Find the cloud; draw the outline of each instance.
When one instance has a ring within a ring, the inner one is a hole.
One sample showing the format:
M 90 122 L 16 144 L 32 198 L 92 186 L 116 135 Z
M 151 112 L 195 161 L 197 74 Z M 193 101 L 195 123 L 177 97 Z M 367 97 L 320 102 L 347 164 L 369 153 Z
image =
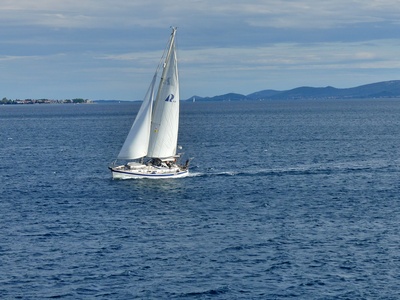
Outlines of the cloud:
M 146 87 L 159 60 L 169 35 L 169 26 L 174 25 L 179 27 L 177 36 L 183 95 L 200 94 L 205 90 L 211 94 L 229 92 L 232 85 L 239 93 L 241 89 L 251 91 L 265 88 L 265 81 L 272 88 L 288 88 L 307 81 L 310 86 L 324 82 L 330 85 L 344 82 L 351 85 L 367 78 L 381 80 L 396 76 L 399 44 L 398 40 L 400 9 L 397 0 L 340 0 L 332 1 L 310 0 L 278 0 L 274 1 L 258 0 L 176 0 L 172 2 L 157 0 L 136 1 L 116 0 L 66 0 L 62 1 L 46 0 L 2 0 L 0 11 L 0 61 L 3 72 L 2 79 L 7 81 L 8 96 L 26 89 L 26 93 L 32 91 L 32 83 L 46 91 L 50 80 L 55 93 L 73 91 L 82 93 L 76 97 L 101 98 L 106 94 L 121 99 L 137 99 L 143 96 L 142 89 Z
M 385 22 L 398 23 L 400 12 L 399 6 L 393 1 L 344 1 L 340 0 L 336 1 L 322 1 L 309 0 L 305 1 L 274 1 L 266 5 L 264 1 L 245 3 L 229 6 L 229 10 L 235 14 L 242 15 L 250 26 L 256 26 L 282 28 L 336 28 L 351 24 L 355 24 Z
M 277 68 L 294 69 L 302 68 L 306 69 L 315 68 L 333 68 L 347 66 L 358 65 L 362 62 L 368 63 L 372 66 L 380 67 L 387 64 L 384 62 L 390 62 L 394 67 L 398 65 L 396 51 L 391 50 L 400 46 L 400 43 L 396 40 L 379 40 L 367 42 L 343 43 L 338 42 L 330 43 L 305 44 L 285 43 L 276 44 L 266 47 L 248 48 L 244 47 L 240 48 L 224 48 L 192 50 L 180 51 L 181 63 L 188 65 L 193 69 L 195 65 L 200 66 L 207 66 L 207 68 L 223 70 L 229 69 L 232 71 L 236 69 L 273 69 Z
M 314 0 L 292 1 L 285 0 L 275 1 L 254 0 L 249 2 L 241 0 L 210 0 L 196 1 L 178 0 L 166 3 L 160 0 L 135 1 L 115 0 L 88 0 L 84 1 L 70 0 L 63 1 L 41 0 L 32 1 L 28 0 L 3 0 L 0 12 L 2 19 L 21 23 L 57 27 L 80 27 L 89 28 L 98 27 L 103 28 L 120 26 L 160 27 L 175 22 L 182 23 L 186 26 L 197 20 L 208 20 L 211 24 L 222 20 L 235 20 L 239 23 L 244 23 L 250 26 L 257 26 L 281 28 L 326 28 L 339 27 L 345 24 L 351 24 L 381 22 L 398 22 L 400 15 L 400 8 L 397 1 L 385 0 L 372 0 L 368 1 L 350 0 L 322 1 Z
M 13 61 L 31 61 L 44 60 L 48 59 L 52 57 L 61 57 L 59 56 L 63 54 L 59 54 L 55 56 L 54 55 L 48 56 L 30 55 L 0 55 L 0 61 L 4 62 Z

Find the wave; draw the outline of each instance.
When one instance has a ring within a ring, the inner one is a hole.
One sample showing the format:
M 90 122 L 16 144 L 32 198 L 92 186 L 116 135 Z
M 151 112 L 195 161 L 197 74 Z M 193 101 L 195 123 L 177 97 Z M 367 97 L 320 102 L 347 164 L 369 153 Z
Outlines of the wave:
M 202 291 L 195 291 L 182 294 L 181 297 L 200 297 L 215 296 L 225 294 L 229 292 L 230 290 L 231 289 L 227 286 L 223 286 L 215 289 L 211 289 Z

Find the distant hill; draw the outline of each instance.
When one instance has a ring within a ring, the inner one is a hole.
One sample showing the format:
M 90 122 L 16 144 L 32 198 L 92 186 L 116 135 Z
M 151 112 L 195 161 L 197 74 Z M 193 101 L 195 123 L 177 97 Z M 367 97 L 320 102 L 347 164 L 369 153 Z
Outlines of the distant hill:
M 229 93 L 227 94 L 210 97 L 204 97 L 194 96 L 186 100 L 193 101 L 194 98 L 197 101 L 233 101 L 248 100 L 247 96 L 240 94 L 233 93 Z
M 393 80 L 391 81 L 387 81 L 369 84 L 351 88 L 346 88 L 342 89 L 329 86 L 327 87 L 300 87 L 285 91 L 265 90 L 260 91 L 247 95 L 232 93 L 210 97 L 205 97 L 193 96 L 186 100 L 192 101 L 193 97 L 198 101 L 229 101 L 252 100 L 283 99 L 343 99 L 366 98 L 391 98 L 400 97 L 400 80 Z
M 261 91 L 260 91 L 247 95 L 247 98 L 255 100 L 269 98 L 273 97 L 283 92 L 275 90 L 263 90 Z

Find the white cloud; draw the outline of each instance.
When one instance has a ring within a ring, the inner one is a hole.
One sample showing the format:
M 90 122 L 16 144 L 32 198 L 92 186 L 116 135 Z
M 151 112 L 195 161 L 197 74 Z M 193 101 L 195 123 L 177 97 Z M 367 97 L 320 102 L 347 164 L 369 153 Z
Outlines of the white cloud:
M 51 57 L 61 57 L 59 56 L 63 54 L 61 54 L 54 56 L 55 55 L 48 56 L 30 55 L 0 55 L 0 61 L 6 62 L 11 61 L 25 61 L 44 60 L 48 59 Z

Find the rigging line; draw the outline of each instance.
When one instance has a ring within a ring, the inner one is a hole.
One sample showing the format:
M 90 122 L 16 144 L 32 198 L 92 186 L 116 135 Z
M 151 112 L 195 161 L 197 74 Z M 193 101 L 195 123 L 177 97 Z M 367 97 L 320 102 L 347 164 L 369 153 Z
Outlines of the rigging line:
M 156 73 L 158 73 L 159 68 L 160 70 L 161 65 L 163 65 L 167 55 L 171 46 L 171 42 L 175 37 L 175 33 L 177 29 L 177 27 L 172 27 L 171 25 L 172 30 L 173 30 L 170 36 L 169 40 L 168 40 L 163 52 L 162 56 L 161 56 L 160 60 L 156 69 Z

